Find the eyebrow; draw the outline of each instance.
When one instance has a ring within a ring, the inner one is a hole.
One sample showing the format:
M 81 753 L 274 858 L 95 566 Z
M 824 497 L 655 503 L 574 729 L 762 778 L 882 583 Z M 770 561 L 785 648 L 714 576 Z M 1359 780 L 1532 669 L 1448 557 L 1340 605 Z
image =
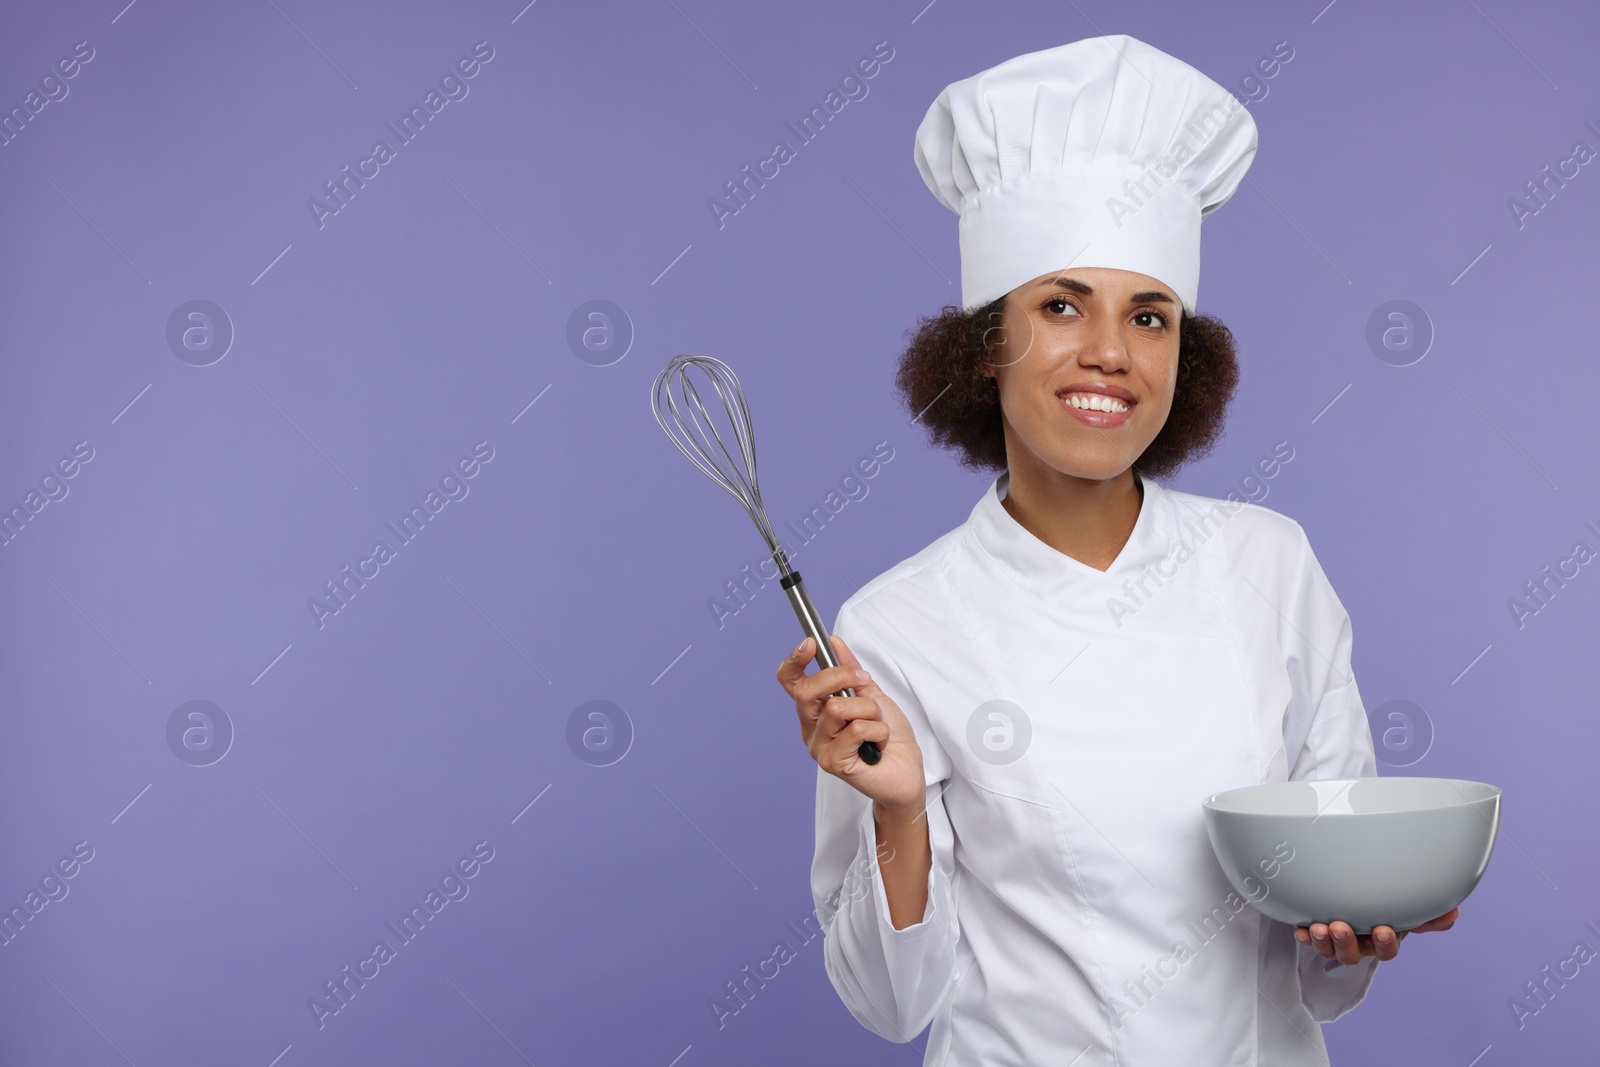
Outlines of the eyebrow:
M 1069 290 L 1085 296 L 1091 296 L 1095 290 L 1089 285 L 1072 278 L 1053 278 L 1040 283 L 1042 286 Z M 1158 291 L 1147 291 L 1132 294 L 1129 303 L 1143 303 L 1158 302 L 1170 304 L 1174 301 L 1166 294 Z

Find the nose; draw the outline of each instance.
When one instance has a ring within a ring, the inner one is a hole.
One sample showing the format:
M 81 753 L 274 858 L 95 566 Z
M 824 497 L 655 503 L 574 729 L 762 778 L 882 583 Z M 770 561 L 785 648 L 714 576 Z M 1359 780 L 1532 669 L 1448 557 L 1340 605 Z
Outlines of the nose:
M 1113 316 L 1093 316 L 1089 329 L 1082 335 L 1084 344 L 1078 355 L 1078 362 L 1085 367 L 1094 367 L 1108 373 L 1127 369 L 1131 363 L 1121 322 Z

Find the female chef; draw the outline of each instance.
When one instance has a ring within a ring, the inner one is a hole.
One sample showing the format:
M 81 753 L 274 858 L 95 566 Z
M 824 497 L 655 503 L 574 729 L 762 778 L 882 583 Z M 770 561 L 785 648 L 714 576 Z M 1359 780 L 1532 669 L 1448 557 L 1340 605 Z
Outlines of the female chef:
M 1203 796 L 1254 783 L 1375 775 L 1374 749 L 1351 667 L 1351 623 L 1296 521 L 1259 506 L 1178 492 L 1153 481 L 1212 445 L 1237 376 L 1231 335 L 1216 318 L 1195 315 L 1201 220 L 1233 195 L 1257 149 L 1255 123 L 1235 98 L 1195 69 L 1133 38 L 1112 35 L 1020 56 L 944 89 L 916 133 L 915 160 L 930 190 L 959 216 L 963 307 L 923 321 L 902 360 L 898 381 L 910 410 L 970 467 L 1002 470 L 961 525 L 865 585 L 841 607 L 831 640 L 841 666 L 804 674 L 817 649 L 809 637 L 777 670 L 818 768 L 813 894 L 826 931 L 825 970 L 852 1015 L 877 1034 L 904 1043 L 932 1022 L 927 1064 L 1206 1067 L 1327 1063 L 1320 1025 L 1353 1009 L 1405 934 L 1382 925 L 1359 938 L 1344 921 L 1293 930 L 1252 908 L 1295 852 L 1289 841 L 1261 860 L 1260 895 L 1239 897 L 1217 864 L 1201 817 Z M 856 755 L 869 739 L 883 750 L 875 765 Z M 1456 909 L 1416 930 L 1449 928 Z

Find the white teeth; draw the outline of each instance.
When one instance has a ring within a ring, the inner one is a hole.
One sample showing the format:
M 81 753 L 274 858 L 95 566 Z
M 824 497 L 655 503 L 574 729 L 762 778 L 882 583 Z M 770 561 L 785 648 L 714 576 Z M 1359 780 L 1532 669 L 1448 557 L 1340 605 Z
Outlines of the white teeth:
M 1066 398 L 1068 403 L 1075 408 L 1102 411 L 1110 413 L 1119 413 L 1129 410 L 1129 405 L 1118 399 L 1098 394 L 1076 393 L 1069 393 Z

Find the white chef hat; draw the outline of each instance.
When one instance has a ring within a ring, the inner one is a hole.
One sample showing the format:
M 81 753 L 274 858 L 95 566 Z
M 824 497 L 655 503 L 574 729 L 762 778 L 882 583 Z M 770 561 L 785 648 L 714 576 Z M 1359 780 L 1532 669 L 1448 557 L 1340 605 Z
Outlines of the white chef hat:
M 946 87 L 931 105 L 916 134 L 914 158 L 925 182 L 943 204 L 960 215 L 959 231 L 963 310 L 971 311 L 1042 275 L 1075 266 L 1116 268 L 1150 275 L 1172 288 L 1192 314 L 1198 289 L 1201 220 L 1231 198 L 1256 154 L 1257 132 L 1252 116 L 1237 98 L 1195 68 L 1128 35 L 1086 39 L 1016 57 Z

